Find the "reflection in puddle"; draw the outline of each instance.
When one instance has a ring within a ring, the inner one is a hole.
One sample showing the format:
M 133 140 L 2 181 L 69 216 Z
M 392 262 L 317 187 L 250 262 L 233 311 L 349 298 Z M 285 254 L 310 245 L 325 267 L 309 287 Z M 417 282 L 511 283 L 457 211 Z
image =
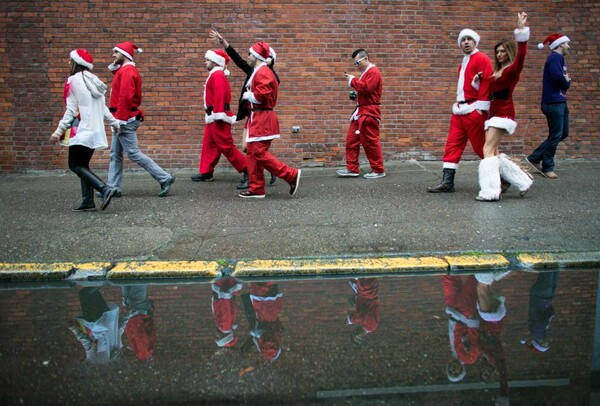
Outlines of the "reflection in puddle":
M 206 401 L 362 404 L 377 399 L 388 403 L 432 404 L 522 404 L 590 404 L 593 394 L 591 384 L 598 274 L 595 270 L 559 272 L 407 277 L 392 276 L 288 280 L 245 280 L 226 277 L 211 281 L 86 282 L 79 285 L 64 284 L 22 287 L 8 283 L 0 285 L 0 397 L 4 403 L 101 404 L 158 404 Z

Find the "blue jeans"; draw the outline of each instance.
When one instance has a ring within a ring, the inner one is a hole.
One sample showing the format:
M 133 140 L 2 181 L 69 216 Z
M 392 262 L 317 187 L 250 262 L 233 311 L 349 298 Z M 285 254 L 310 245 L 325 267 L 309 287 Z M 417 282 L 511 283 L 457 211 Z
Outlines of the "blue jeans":
M 150 158 L 144 154 L 139 150 L 137 138 L 137 130 L 140 124 L 139 119 L 120 126 L 119 134 L 113 133 L 110 154 L 110 162 L 108 176 L 108 183 L 110 187 L 120 190 L 123 176 L 123 151 L 127 154 L 128 158 L 143 168 L 161 185 L 166 181 L 172 177 Z
M 568 137 L 569 133 L 569 110 L 566 103 L 557 103 L 553 104 L 542 104 L 541 109 L 547 119 L 549 133 L 548 138 L 539 145 L 527 158 L 530 162 L 538 164 L 542 162 L 542 172 L 550 172 L 554 171 L 554 158 L 558 144 Z

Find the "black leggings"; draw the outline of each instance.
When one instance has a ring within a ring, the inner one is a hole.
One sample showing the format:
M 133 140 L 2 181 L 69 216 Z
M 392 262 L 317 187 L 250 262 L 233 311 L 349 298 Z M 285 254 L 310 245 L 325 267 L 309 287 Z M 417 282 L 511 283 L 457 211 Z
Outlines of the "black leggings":
M 89 163 L 94 153 L 94 149 L 79 145 L 74 145 L 69 147 L 68 161 L 70 170 L 74 172 L 81 179 L 82 195 L 85 202 L 93 201 L 92 188 L 98 191 L 102 192 L 106 185 L 97 175 L 90 170 Z

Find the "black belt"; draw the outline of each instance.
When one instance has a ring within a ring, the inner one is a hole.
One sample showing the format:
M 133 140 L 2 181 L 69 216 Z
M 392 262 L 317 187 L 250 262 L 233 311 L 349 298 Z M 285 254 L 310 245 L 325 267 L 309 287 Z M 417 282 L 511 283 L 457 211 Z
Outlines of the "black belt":
M 509 97 L 509 89 L 504 89 L 499 91 L 491 93 L 491 100 L 507 100 Z
M 472 102 L 476 101 L 478 99 L 468 99 L 466 100 L 457 102 L 458 105 L 471 103 Z
M 272 108 L 264 108 L 256 107 L 251 109 L 253 112 L 256 111 L 271 111 L 274 109 Z

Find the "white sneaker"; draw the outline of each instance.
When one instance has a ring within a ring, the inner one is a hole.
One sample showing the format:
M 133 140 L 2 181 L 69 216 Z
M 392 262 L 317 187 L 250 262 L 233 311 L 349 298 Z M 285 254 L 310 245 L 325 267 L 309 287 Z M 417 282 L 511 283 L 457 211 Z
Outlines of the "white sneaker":
M 365 174 L 363 177 L 366 179 L 376 179 L 381 178 L 386 176 L 386 174 L 385 172 L 379 173 L 373 172 L 372 172 Z
M 339 169 L 341 170 L 337 170 L 336 173 L 339 177 L 358 177 L 359 175 L 359 173 L 352 172 L 346 169 Z

